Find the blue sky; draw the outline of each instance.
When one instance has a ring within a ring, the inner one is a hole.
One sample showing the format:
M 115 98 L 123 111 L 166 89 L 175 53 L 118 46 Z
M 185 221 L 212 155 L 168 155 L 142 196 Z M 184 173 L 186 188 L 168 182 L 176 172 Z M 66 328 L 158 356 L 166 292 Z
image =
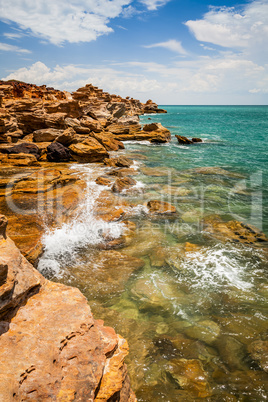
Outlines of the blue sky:
M 150 98 L 160 104 L 268 104 L 268 0 L 242 2 L 194 0 L 35 0 L 0 0 L 0 79 L 16 79 L 40 85 L 44 84 L 60 89 L 72 91 L 90 82 L 108 92 L 133 97 L 145 101 Z

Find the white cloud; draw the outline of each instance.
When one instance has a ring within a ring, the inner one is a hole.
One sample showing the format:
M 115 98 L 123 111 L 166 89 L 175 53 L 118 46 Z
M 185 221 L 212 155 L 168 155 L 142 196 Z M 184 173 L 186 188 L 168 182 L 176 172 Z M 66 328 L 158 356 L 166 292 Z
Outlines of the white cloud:
M 153 11 L 162 6 L 163 6 L 169 2 L 171 0 L 140 0 L 140 2 L 146 6 L 148 10 L 149 10 Z
M 185 23 L 194 35 L 197 40 L 210 43 L 224 47 L 235 49 L 239 49 L 245 53 L 250 54 L 254 57 L 259 59 L 264 58 L 268 53 L 263 50 L 267 49 L 268 37 L 268 0 L 261 0 L 252 2 L 243 6 L 243 9 L 239 12 L 233 7 L 223 7 L 219 8 L 213 7 L 209 12 L 204 15 L 203 19 L 195 20 L 190 20 Z
M 123 96 L 133 96 L 134 93 L 141 94 L 145 94 L 153 90 L 162 90 L 156 79 L 151 79 L 136 73 L 131 73 L 102 66 L 98 68 L 84 67 L 73 65 L 62 66 L 57 66 L 52 70 L 40 61 L 35 63 L 28 68 L 21 68 L 11 73 L 2 79 L 5 80 L 15 79 L 40 85 L 45 84 L 59 89 L 72 91 L 78 89 L 78 87 L 83 86 L 88 83 L 92 83 L 111 93 L 121 94 Z
M 132 0 L 68 0 L 70 1 L 62 0 L 11 0 L 13 1 L 0 0 L 0 19 L 5 22 L 10 21 L 17 23 L 21 29 L 25 30 L 30 29 L 33 34 L 47 40 L 56 45 L 61 45 L 65 40 L 71 43 L 84 42 L 88 42 L 96 39 L 98 36 L 112 32 L 112 29 L 108 25 L 110 19 L 117 17 L 123 12 L 125 6 L 128 6 Z
M 7 33 L 2 34 L 7 38 L 10 39 L 18 39 L 22 37 L 22 34 L 20 33 L 7 32 Z
M 187 53 L 185 49 L 183 47 L 180 41 L 173 40 L 169 40 L 169 41 L 157 43 L 155 44 L 143 46 L 146 48 L 153 48 L 160 47 L 165 48 L 174 52 L 178 53 L 182 55 L 186 55 Z
M 4 43 L 0 42 L 0 51 L 6 51 L 20 53 L 28 54 L 32 52 L 31 51 L 26 49 L 21 48 L 17 46 Z

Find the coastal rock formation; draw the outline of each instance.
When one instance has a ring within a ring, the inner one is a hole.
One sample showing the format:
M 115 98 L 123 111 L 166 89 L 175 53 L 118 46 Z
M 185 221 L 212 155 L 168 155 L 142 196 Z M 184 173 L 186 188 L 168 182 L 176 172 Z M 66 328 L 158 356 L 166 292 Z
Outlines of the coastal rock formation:
M 1 401 L 44 400 L 89 400 L 106 401 L 111 400 L 135 402 L 136 398 L 131 389 L 124 360 L 128 352 L 128 346 L 126 340 L 116 334 L 112 328 L 104 327 L 102 321 L 94 320 L 86 299 L 78 289 L 48 281 L 22 256 L 12 240 L 6 236 L 7 219 L 0 215 L 0 293 L 1 297 L 0 312 L 0 397 Z
M 198 138 L 192 138 L 191 140 L 188 138 L 184 136 L 179 135 L 175 135 L 175 136 L 177 139 L 179 143 L 179 144 L 186 145 L 192 144 L 194 143 L 198 143 L 202 142 L 202 139 Z

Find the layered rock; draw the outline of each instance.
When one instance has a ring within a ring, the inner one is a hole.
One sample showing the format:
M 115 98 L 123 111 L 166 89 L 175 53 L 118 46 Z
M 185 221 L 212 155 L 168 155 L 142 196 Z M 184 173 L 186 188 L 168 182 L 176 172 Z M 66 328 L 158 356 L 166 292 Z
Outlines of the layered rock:
M 128 346 L 126 340 L 117 335 L 113 329 L 103 326 L 103 322 L 94 320 L 86 299 L 77 289 L 54 283 L 47 280 L 22 256 L 11 239 L 6 236 L 7 219 L 0 215 L 0 293 L 1 297 L 0 310 L 0 397 L 1 401 L 44 400 L 89 400 L 106 401 L 110 400 L 125 401 L 136 401 L 135 396 L 131 390 L 124 359 L 128 352 Z

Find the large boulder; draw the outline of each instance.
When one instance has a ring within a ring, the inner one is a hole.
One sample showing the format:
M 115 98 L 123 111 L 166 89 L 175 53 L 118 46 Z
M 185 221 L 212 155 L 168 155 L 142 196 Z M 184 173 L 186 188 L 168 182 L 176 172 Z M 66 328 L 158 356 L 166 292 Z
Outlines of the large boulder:
M 70 161 L 71 157 L 69 149 L 65 147 L 65 146 L 58 142 L 54 142 L 48 146 L 47 149 L 47 160 L 50 162 L 66 162 Z
M 89 137 L 89 138 L 81 143 L 73 144 L 69 147 L 69 148 L 71 152 L 72 156 L 76 161 L 84 163 L 85 162 L 100 162 L 109 157 L 109 155 L 106 149 L 94 138 Z
M 45 129 L 40 129 L 33 132 L 33 136 L 34 142 L 38 142 L 36 143 L 43 142 L 51 142 L 55 140 L 61 133 L 62 135 L 63 130 L 59 130 L 54 128 L 47 128 Z

